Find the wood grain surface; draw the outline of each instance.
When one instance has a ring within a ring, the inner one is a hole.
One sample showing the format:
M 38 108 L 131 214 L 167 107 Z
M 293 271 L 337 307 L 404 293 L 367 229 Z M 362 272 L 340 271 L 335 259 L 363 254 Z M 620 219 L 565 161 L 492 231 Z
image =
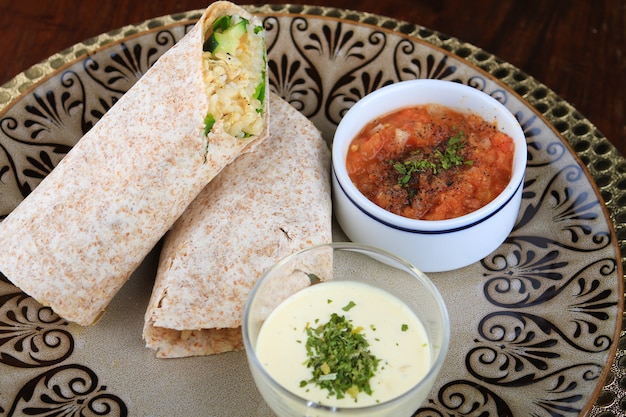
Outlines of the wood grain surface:
M 620 150 L 622 156 L 626 153 L 626 0 L 473 0 L 291 0 L 292 4 L 311 4 L 371 12 L 427 27 L 475 45 L 514 65 L 550 88 L 571 104 Z M 89 1 L 67 0 L 0 0 L 0 85 L 34 64 L 78 42 L 125 25 L 164 15 L 206 7 L 210 0 L 159 0 L 141 1 L 121 0 Z M 284 1 L 246 1 L 241 4 L 288 3 Z

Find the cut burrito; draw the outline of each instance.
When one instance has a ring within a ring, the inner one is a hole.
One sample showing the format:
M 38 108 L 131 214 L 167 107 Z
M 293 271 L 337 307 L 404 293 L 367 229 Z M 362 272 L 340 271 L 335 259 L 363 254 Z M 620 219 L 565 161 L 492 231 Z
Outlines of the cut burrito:
M 266 137 L 269 100 L 265 92 L 267 78 L 265 45 L 260 23 L 243 9 L 228 2 L 217 2 L 209 7 L 188 34 L 162 56 L 75 146 L 40 184 L 0 225 L 0 271 L 19 288 L 67 320 L 86 326 L 96 321 L 116 293 L 144 258 L 209 181 L 238 156 Z
M 309 246 L 331 241 L 332 215 L 329 178 L 330 152 L 319 132 L 310 121 L 282 99 L 272 93 L 270 103 L 272 118 L 269 137 L 252 152 L 241 156 L 204 189 L 167 234 L 164 240 L 153 290 L 146 313 L 143 336 L 147 346 L 157 350 L 157 357 L 177 357 L 212 354 L 243 349 L 241 330 L 242 315 L 248 293 L 264 271 L 286 255 Z

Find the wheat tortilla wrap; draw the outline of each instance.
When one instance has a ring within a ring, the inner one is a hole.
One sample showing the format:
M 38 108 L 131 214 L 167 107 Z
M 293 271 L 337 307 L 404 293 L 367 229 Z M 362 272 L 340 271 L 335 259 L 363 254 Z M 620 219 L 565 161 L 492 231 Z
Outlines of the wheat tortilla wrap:
M 189 33 L 161 57 L 76 145 L 40 184 L 0 225 L 0 240 L 4 248 L 0 253 L 0 271 L 14 284 L 62 317 L 82 325 L 92 324 L 99 317 L 115 294 L 144 258 L 206 184 L 234 159 L 266 136 L 269 99 L 258 93 L 267 80 L 265 49 L 262 30 L 254 17 L 232 3 L 218 2 L 209 7 Z M 224 64 L 224 55 L 203 51 L 204 39 L 213 32 L 213 22 L 222 15 L 244 16 L 250 22 L 247 37 L 242 37 L 241 51 L 235 51 L 230 60 L 240 65 Z M 221 116 L 226 105 L 231 116 Z M 241 77 L 242 68 L 249 72 Z
M 332 213 L 329 182 L 330 152 L 319 132 L 309 120 L 276 95 L 271 95 L 270 104 L 272 118 L 269 137 L 252 152 L 239 157 L 202 191 L 168 233 L 164 240 L 153 290 L 146 313 L 143 336 L 147 346 L 157 350 L 157 357 L 177 357 L 212 354 L 243 349 L 241 330 L 242 315 L 248 293 L 263 272 L 286 255 L 309 246 L 331 241 Z

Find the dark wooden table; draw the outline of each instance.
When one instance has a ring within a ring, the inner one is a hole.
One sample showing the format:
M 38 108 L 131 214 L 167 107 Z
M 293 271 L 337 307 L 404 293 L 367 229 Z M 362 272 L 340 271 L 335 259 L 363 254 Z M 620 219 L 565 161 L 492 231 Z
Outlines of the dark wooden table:
M 514 65 L 546 85 L 575 107 L 599 129 L 620 151 L 626 156 L 626 0 L 550 0 L 476 0 L 471 2 L 460 0 L 293 0 L 288 3 L 313 4 L 366 11 L 418 24 L 444 33 L 475 45 Z M 154 0 L 146 1 L 108 0 L 97 3 L 67 0 L 0 0 L 0 84 L 34 64 L 63 49 L 83 40 L 125 25 L 167 14 L 206 7 L 210 0 Z M 248 1 L 238 3 L 287 3 L 287 1 Z

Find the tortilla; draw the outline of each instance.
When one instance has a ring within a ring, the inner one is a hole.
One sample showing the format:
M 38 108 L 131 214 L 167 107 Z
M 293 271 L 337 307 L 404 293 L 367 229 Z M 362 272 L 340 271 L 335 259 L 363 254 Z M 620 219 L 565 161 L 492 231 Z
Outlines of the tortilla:
M 241 328 L 243 310 L 249 292 L 263 272 L 288 254 L 312 245 L 330 242 L 332 223 L 329 174 L 330 168 L 330 152 L 320 133 L 311 122 L 278 96 L 272 95 L 270 101 L 271 115 L 270 136 L 252 152 L 241 156 L 205 188 L 176 223 L 164 240 L 153 290 L 146 313 L 143 336 L 147 346 L 157 350 L 157 357 L 177 357 L 212 354 L 243 349 Z
M 162 56 L 75 146 L 40 184 L 0 225 L 0 271 L 15 285 L 63 318 L 85 326 L 97 320 L 116 293 L 144 258 L 209 181 L 240 154 L 267 136 L 268 97 L 261 97 L 261 107 L 250 105 L 231 110 L 237 118 L 217 117 L 209 133 L 205 132 L 207 115 L 215 113 L 226 103 L 232 107 L 237 104 L 230 90 L 253 91 L 267 81 L 265 46 L 262 31 L 241 48 L 256 59 L 257 72 L 227 91 L 231 68 L 202 52 L 205 34 L 217 17 L 227 14 L 240 14 L 258 28 L 257 20 L 242 9 L 230 3 L 218 2 L 208 8 L 188 34 Z M 250 116 L 255 117 L 255 132 L 237 131 L 237 121 Z M 214 75 L 216 66 L 223 73 L 219 79 Z

